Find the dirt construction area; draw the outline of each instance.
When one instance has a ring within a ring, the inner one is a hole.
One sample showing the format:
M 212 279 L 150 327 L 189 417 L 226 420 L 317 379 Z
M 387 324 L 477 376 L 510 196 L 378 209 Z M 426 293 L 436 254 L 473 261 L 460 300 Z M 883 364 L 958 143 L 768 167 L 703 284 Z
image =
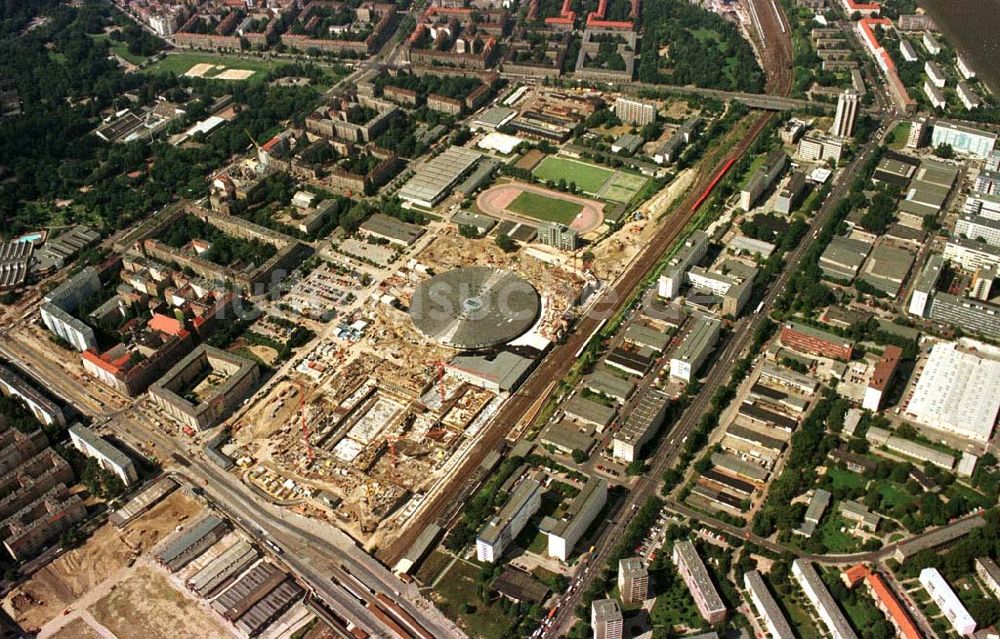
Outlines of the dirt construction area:
M 149 567 L 142 567 L 124 581 L 118 584 L 117 588 L 92 606 L 90 610 L 95 620 L 120 639 L 137 638 L 203 639 L 233 637 L 233 633 L 224 627 L 197 602 L 174 587 L 165 576 Z
M 87 595 L 93 596 L 102 584 L 114 583 L 133 558 L 148 551 L 173 531 L 176 526 L 200 513 L 202 506 L 181 491 L 175 491 L 122 531 L 108 523 L 98 529 L 82 547 L 66 552 L 36 573 L 25 583 L 11 591 L 2 601 L 3 608 L 24 628 L 29 631 L 40 628 Z

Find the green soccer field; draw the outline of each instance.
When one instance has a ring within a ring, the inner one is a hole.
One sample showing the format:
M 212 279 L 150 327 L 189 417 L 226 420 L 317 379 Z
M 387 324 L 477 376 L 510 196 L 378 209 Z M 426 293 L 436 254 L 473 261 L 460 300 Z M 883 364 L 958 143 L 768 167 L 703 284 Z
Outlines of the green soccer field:
M 543 221 L 555 222 L 568 225 L 575 219 L 582 209 L 581 204 L 524 191 L 506 208 L 510 211 Z
M 584 162 L 552 156 L 548 156 L 533 169 L 534 175 L 540 179 L 551 183 L 555 183 L 562 179 L 569 183 L 574 183 L 584 192 L 592 195 L 598 193 L 614 172 L 608 169 Z

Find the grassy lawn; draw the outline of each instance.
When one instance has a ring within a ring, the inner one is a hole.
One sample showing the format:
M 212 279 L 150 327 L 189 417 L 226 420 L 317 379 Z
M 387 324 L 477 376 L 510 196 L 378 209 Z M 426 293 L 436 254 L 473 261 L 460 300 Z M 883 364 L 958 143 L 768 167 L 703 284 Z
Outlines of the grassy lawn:
M 829 512 L 822 522 L 818 530 L 822 540 L 829 553 L 837 554 L 855 552 L 860 549 L 860 541 L 848 532 L 843 532 L 842 528 L 850 528 L 849 523 L 833 512 Z
M 542 180 L 553 183 L 558 182 L 561 178 L 568 183 L 572 182 L 585 193 L 596 194 L 613 174 L 612 170 L 595 165 L 570 159 L 548 156 L 533 169 L 533 175 Z
M 91 38 L 97 41 L 108 41 L 109 45 L 110 51 L 122 58 L 133 64 L 138 65 L 146 61 L 147 57 L 131 54 L 128 50 L 128 45 L 124 42 L 110 40 L 109 33 L 102 33 L 98 34 L 89 34 Z
M 906 144 L 910 132 L 911 126 L 911 122 L 902 122 L 897 124 L 888 137 L 887 142 L 888 146 L 892 149 L 902 149 Z
M 834 467 L 830 467 L 826 473 L 833 481 L 833 489 L 844 488 L 854 489 L 864 487 L 867 481 L 862 475 L 843 469 Z
M 781 601 L 788 613 L 789 619 L 793 628 L 798 636 L 802 639 L 818 639 L 822 636 L 818 631 L 814 621 L 810 618 L 809 614 L 799 601 L 792 597 L 784 597 Z
M 453 556 L 439 549 L 435 549 L 424 561 L 414 576 L 421 583 L 429 586 L 453 558 Z
M 257 58 L 241 58 L 237 56 L 221 56 L 192 53 L 182 53 L 166 56 L 161 60 L 151 65 L 144 70 L 148 73 L 172 73 L 178 75 L 182 75 L 197 64 L 208 64 L 224 66 L 228 69 L 255 71 L 253 75 L 248 78 L 249 81 L 263 81 L 266 74 L 272 69 L 283 65 L 285 63 L 269 61 Z M 221 71 L 214 69 L 204 77 L 210 78 Z
M 476 585 L 479 570 L 474 566 L 461 561 L 455 564 L 435 590 L 435 602 L 444 614 L 458 623 L 470 636 L 488 639 L 507 637 L 515 620 L 512 615 L 503 611 L 497 601 L 485 604 L 478 598 Z M 473 606 L 470 612 L 466 612 L 464 606 L 467 602 Z
M 893 509 L 904 506 L 914 501 L 914 498 L 901 486 L 886 481 L 879 483 L 878 489 L 884 500 L 886 505 Z
M 582 209 L 581 205 L 573 202 L 546 196 L 537 193 L 524 191 L 506 208 L 513 212 L 528 216 L 538 220 L 555 222 L 567 225 L 573 221 Z

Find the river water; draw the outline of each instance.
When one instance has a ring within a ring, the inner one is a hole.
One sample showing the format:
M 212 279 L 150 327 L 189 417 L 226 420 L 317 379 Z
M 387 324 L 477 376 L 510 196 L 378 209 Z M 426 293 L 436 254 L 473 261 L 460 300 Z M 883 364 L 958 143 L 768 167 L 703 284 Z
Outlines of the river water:
M 949 43 L 955 46 L 976 72 L 980 80 L 985 83 L 995 95 L 1000 95 L 1000 0 L 918 0 L 918 4 L 933 18 Z

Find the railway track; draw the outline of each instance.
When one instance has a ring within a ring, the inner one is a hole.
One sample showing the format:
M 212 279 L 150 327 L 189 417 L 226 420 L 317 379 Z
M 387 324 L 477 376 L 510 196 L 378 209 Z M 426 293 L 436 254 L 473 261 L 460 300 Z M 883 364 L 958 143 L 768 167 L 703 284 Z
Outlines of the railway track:
M 458 468 L 428 501 L 398 538 L 380 553 L 380 559 L 392 566 L 402 556 L 429 523 L 448 525 L 456 512 L 453 507 L 454 497 L 470 490 L 468 483 L 486 456 L 506 439 L 511 428 L 554 380 L 565 378 L 576 360 L 576 354 L 586 343 L 603 318 L 603 314 L 582 317 L 567 340 L 547 355 L 528 379 L 497 413 L 477 444 L 469 453 Z M 620 311 L 642 280 L 657 264 L 681 234 L 696 212 L 704 191 L 715 182 L 720 171 L 742 156 L 775 114 L 769 113 L 758 116 L 736 147 L 709 170 L 702 170 L 694 187 L 631 266 L 604 294 L 604 300 L 610 305 L 603 307 L 609 316 Z

